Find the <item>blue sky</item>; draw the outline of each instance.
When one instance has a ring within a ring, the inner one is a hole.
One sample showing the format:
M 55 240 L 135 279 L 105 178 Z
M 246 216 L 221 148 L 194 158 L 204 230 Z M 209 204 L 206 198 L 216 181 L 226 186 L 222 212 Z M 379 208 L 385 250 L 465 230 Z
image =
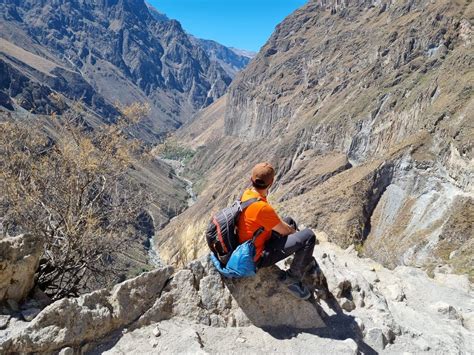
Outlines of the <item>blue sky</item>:
M 186 31 L 200 38 L 211 39 L 228 46 L 247 50 L 258 51 L 264 44 L 270 36 L 276 25 L 297 8 L 305 4 L 308 0 L 148 0 L 156 9 L 171 18 L 178 20 Z

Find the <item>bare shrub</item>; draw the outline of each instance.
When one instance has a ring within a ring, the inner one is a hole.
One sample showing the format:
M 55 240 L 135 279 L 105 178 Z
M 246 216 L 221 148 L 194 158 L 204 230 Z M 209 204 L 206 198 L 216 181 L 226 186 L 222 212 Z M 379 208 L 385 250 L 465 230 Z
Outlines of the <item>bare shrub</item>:
M 37 277 L 38 286 L 55 299 L 78 294 L 106 274 L 114 272 L 111 261 L 115 256 L 137 232 L 137 218 L 147 206 L 148 197 L 143 188 L 130 177 L 129 170 L 133 169 L 134 151 L 138 144 L 125 137 L 124 130 L 131 121 L 136 122 L 142 113 L 142 107 L 133 106 L 117 124 L 92 130 L 84 124 L 82 113 L 70 111 L 59 119 L 53 117 L 55 128 L 54 139 L 47 135 L 39 124 L 24 123 L 9 121 L 0 124 L 0 186 L 2 193 L 0 197 L 0 214 L 3 218 L 3 233 L 10 234 L 26 231 L 42 236 L 44 241 L 44 251 Z

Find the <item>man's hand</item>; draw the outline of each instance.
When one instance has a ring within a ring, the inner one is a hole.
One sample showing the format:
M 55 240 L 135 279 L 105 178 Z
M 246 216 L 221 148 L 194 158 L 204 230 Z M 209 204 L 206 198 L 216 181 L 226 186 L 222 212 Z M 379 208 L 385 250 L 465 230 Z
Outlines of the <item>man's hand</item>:
M 283 236 L 286 236 L 292 234 L 296 232 L 296 230 L 283 221 L 279 221 L 281 222 L 273 228 L 273 230 Z

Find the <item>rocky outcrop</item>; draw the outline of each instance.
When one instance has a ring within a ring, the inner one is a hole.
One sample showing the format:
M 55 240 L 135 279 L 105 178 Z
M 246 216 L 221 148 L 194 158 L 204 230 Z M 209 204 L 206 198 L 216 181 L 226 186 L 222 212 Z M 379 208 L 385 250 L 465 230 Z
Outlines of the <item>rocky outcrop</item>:
M 449 280 L 468 280 L 467 276 L 444 274 L 445 282 L 430 279 L 421 269 L 401 266 L 392 271 L 385 268 L 369 259 L 358 259 L 354 250 L 349 249 L 343 252 L 336 248 L 331 247 L 332 251 L 320 250 L 317 254 L 322 261 L 321 266 L 325 273 L 331 290 L 345 280 L 344 288 L 355 303 L 356 308 L 349 313 L 362 321 L 364 338 L 368 344 L 378 351 L 384 349 L 391 352 L 416 351 L 456 351 L 462 353 L 469 350 L 471 331 L 461 319 L 469 319 L 470 315 L 468 298 L 472 296 L 472 285 L 465 288 L 451 284 Z M 440 301 L 456 310 L 458 316 L 455 322 L 445 313 L 438 311 Z M 345 271 L 340 267 L 329 268 L 327 263 L 336 265 L 344 263 L 347 267 Z M 366 317 L 365 312 L 373 314 L 370 318 Z
M 255 278 L 236 280 L 223 280 L 207 257 L 199 261 L 194 261 L 185 268 L 177 272 L 164 291 L 163 295 L 143 316 L 137 323 L 142 324 L 148 324 L 177 316 L 186 318 L 196 322 L 211 326 L 223 327 L 248 326 L 252 324 L 259 327 L 291 327 L 301 329 L 315 329 L 325 326 L 318 311 L 318 306 L 313 303 L 297 300 L 289 296 L 283 284 L 278 280 L 279 274 L 279 269 L 275 267 L 261 270 Z
M 42 239 L 29 234 L 24 234 L 13 237 L 5 237 L 0 240 L 0 303 L 10 300 L 17 302 L 22 301 L 28 294 L 33 287 L 34 283 L 34 276 L 38 266 L 40 257 L 43 251 L 42 243 Z
M 191 263 L 185 268 L 177 272 L 170 278 L 172 269 L 168 267 L 149 272 L 115 286 L 112 290 L 99 290 L 79 297 L 60 300 L 43 309 L 30 323 L 15 323 L 12 329 L 8 329 L 0 346 L 0 350 L 8 352 L 43 352 L 56 350 L 66 346 L 77 347 L 85 343 L 97 343 L 105 336 L 125 327 L 135 329 L 165 320 L 180 318 L 192 323 L 213 327 L 246 327 L 251 325 L 270 328 L 289 327 L 300 329 L 317 329 L 325 326 L 318 311 L 319 307 L 316 303 L 312 303 L 289 298 L 284 285 L 278 281 L 279 271 L 277 267 L 261 271 L 256 278 L 236 281 L 224 280 L 206 258 Z M 279 311 L 273 312 L 277 306 Z
M 324 352 L 325 348 L 340 353 L 393 353 L 434 351 L 464 353 L 468 352 L 472 335 L 472 311 L 470 307 L 472 287 L 466 277 L 439 272 L 435 280 L 431 279 L 421 270 L 409 267 L 398 267 L 392 271 L 369 259 L 361 259 L 352 248 L 344 250 L 326 241 L 324 232 L 316 232 L 321 243 L 316 246 L 315 255 L 328 283 L 321 283 L 321 275 L 314 279 L 308 276 L 304 281 L 320 288 L 327 284 L 325 296 L 316 289 L 315 297 L 307 301 L 295 300 L 277 278 L 287 262 L 274 267 L 259 270 L 256 277 L 243 280 L 223 280 L 206 257 L 194 261 L 172 275 L 170 268 L 158 269 L 122 283 L 109 290 L 101 290 L 75 298 L 60 300 L 43 309 L 30 323 L 11 319 L 5 330 L 0 330 L 0 350 L 4 352 L 20 352 L 85 351 L 93 353 L 153 352 L 157 351 L 172 352 L 221 353 L 223 349 L 230 353 L 271 351 L 303 354 L 317 350 Z
M 133 322 L 145 312 L 159 295 L 172 272 L 171 268 L 167 267 L 146 273 L 134 279 L 129 280 L 117 285 L 111 290 L 100 290 L 75 298 L 63 299 L 48 306 L 29 324 L 17 325 L 16 329 L 12 329 L 7 339 L 1 338 L 0 350 L 7 353 L 16 352 L 48 352 L 67 346 L 78 346 L 84 343 L 98 340 L 102 337 Z

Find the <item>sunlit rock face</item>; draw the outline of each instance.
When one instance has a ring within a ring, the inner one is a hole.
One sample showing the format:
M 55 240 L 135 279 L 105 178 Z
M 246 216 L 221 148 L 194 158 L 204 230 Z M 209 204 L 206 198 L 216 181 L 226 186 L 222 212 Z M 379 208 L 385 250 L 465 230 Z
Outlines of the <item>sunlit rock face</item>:
M 220 353 L 223 348 L 230 353 L 276 351 L 306 354 L 315 350 L 323 352 L 328 349 L 337 353 L 352 354 L 374 351 L 381 353 L 423 352 L 432 351 L 465 353 L 469 351 L 473 315 L 468 306 L 471 299 L 468 277 L 436 272 L 434 280 L 420 269 L 409 267 L 398 267 L 394 270 L 387 269 L 373 260 L 360 258 L 352 247 L 346 250 L 324 240 L 324 233 L 318 232 L 317 237 L 321 241 L 316 247 L 314 256 L 319 262 L 320 268 L 315 279 L 308 274 L 304 280 L 309 286 L 318 288 L 313 297 L 306 301 L 295 299 L 286 289 L 286 285 L 279 280 L 285 263 L 259 270 L 254 278 L 235 280 L 223 279 L 206 256 L 195 260 L 175 272 L 169 267 L 159 268 L 117 285 L 110 290 L 103 289 L 74 298 L 59 300 L 49 305 L 31 319 L 23 320 L 7 316 L 7 322 L 0 323 L 0 350 L 6 353 L 19 352 L 83 352 L 116 354 L 132 352 L 148 353 L 157 351 L 211 353 Z

